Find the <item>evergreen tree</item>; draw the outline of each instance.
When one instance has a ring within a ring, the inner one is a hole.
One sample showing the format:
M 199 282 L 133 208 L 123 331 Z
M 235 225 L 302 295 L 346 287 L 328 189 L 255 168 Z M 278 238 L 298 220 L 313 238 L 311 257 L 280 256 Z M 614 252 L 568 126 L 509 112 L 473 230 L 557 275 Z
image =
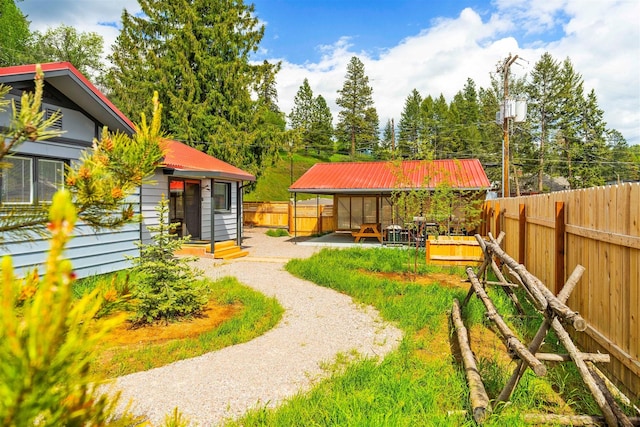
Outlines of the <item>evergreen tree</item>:
M 294 98 L 294 104 L 291 112 L 289 116 L 289 123 L 291 128 L 297 131 L 300 136 L 302 145 L 307 148 L 313 144 L 312 137 L 312 128 L 314 120 L 314 98 L 312 90 L 307 79 L 305 78 Z
M 332 114 L 323 96 L 319 95 L 314 99 L 313 106 L 313 114 L 311 132 L 311 137 L 312 143 L 318 154 L 322 151 L 329 153 L 333 153 L 333 133 Z
M 28 62 L 28 47 L 31 35 L 29 28 L 29 22 L 16 5 L 14 0 L 0 0 L 0 67 L 24 64 Z
M 64 25 L 54 28 L 50 28 L 43 33 L 37 31 L 33 33 L 33 38 L 30 49 L 31 62 L 37 63 L 48 62 L 70 62 L 84 75 L 96 80 L 103 70 L 101 57 L 103 52 L 103 38 L 95 32 L 79 32 L 73 27 Z
M 357 148 L 373 148 L 377 146 L 379 121 L 377 112 L 374 106 L 372 95 L 373 91 L 369 84 L 369 80 L 365 73 L 364 64 L 354 55 L 348 65 L 344 85 L 338 92 L 339 96 L 335 102 L 342 108 L 339 114 L 339 118 L 336 130 L 337 138 L 344 144 L 350 146 L 350 155 L 354 157 Z
M 385 160 L 393 159 L 395 156 L 397 151 L 395 146 L 396 142 L 395 134 L 395 130 L 392 119 L 388 119 L 386 124 L 383 130 L 382 138 L 375 154 L 377 158 Z
M 543 191 L 543 177 L 546 171 L 546 161 L 552 137 L 558 119 L 560 95 L 559 64 L 547 51 L 535 65 L 531 73 L 531 82 L 527 89 L 529 97 L 528 108 L 528 118 L 531 124 L 532 134 L 538 146 L 537 155 L 538 160 L 537 173 L 537 191 Z
M 201 312 L 208 299 L 206 291 L 198 284 L 199 272 L 194 270 L 188 263 L 196 258 L 177 257 L 173 254 L 190 240 L 190 236 L 178 237 L 174 232 L 178 224 L 168 224 L 169 201 L 163 195 L 159 204 L 156 208 L 158 216 L 158 225 L 149 226 L 153 242 L 149 244 L 137 243 L 140 250 L 140 257 L 128 257 L 136 262 L 134 269 L 138 274 L 139 280 L 133 289 L 132 296 L 136 302 L 135 309 L 134 321 L 140 323 L 152 323 L 157 320 L 171 321 L 181 317 L 196 315 Z
M 161 101 L 165 106 L 164 122 L 168 131 L 176 138 L 256 174 L 260 172 L 275 152 L 284 139 L 284 131 L 267 139 L 259 138 L 265 131 L 259 127 L 270 120 L 255 119 L 258 101 L 252 99 L 251 92 L 257 87 L 272 88 L 270 73 L 276 74 L 278 66 L 270 67 L 264 63 L 255 65 L 250 62 L 250 55 L 257 50 L 264 33 L 264 26 L 260 25 L 253 5 L 247 5 L 241 0 L 139 0 L 142 11 L 141 16 L 133 16 L 125 10 L 122 16 L 122 30 L 116 41 L 110 59 L 113 65 L 108 71 L 105 82 L 111 89 L 114 101 L 126 115 L 141 108 L 139 99 L 146 99 L 148 93 L 155 88 L 161 95 Z M 263 100 L 273 100 L 272 94 L 263 93 Z
M 580 184 L 574 173 L 575 165 L 575 159 L 580 156 L 581 147 L 580 132 L 581 122 L 580 111 L 584 103 L 583 79 L 581 75 L 576 72 L 569 58 L 563 61 L 558 77 L 560 87 L 558 95 L 558 116 L 556 126 L 555 146 L 557 147 L 558 159 L 556 172 L 567 178 L 572 188 Z
M 607 163 L 611 160 L 610 155 L 605 139 L 606 124 L 603 119 L 603 112 L 598 106 L 595 93 L 592 89 L 585 99 L 580 103 L 579 116 L 579 125 L 576 136 L 578 140 L 573 157 L 574 166 L 573 173 L 573 179 L 570 183 L 572 188 L 586 188 L 605 184 L 606 171 L 608 167 Z
M 423 112 L 421 108 L 422 98 L 417 90 L 414 88 L 410 94 L 406 99 L 399 123 L 399 139 L 398 137 L 399 148 L 403 157 L 407 157 L 419 159 L 427 153 L 421 139 L 424 133 L 423 129 L 424 125 Z
M 442 93 L 437 99 L 433 99 L 429 94 L 423 101 L 421 106 L 425 123 L 423 130 L 423 139 L 427 142 L 427 146 L 432 150 L 434 159 L 441 159 L 450 157 L 450 144 L 452 137 L 452 125 L 450 117 L 449 107 Z
M 480 113 L 480 108 L 475 82 L 469 78 L 466 83 L 463 89 L 456 94 L 450 106 L 450 111 L 455 121 L 453 147 L 457 154 L 453 157 L 478 157 L 483 150 L 480 132 L 478 128 Z

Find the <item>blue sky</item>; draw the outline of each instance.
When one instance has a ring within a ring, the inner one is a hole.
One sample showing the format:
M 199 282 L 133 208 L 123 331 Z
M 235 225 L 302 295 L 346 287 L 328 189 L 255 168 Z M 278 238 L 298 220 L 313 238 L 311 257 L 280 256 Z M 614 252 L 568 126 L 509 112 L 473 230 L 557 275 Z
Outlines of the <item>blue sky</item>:
M 479 87 L 487 87 L 497 64 L 512 53 L 522 57 L 511 69 L 518 76 L 525 76 L 545 51 L 558 60 L 570 58 L 575 68 L 584 78 L 585 93 L 594 88 L 609 128 L 618 129 L 632 145 L 640 142 L 640 0 L 358 0 L 254 0 L 256 15 L 265 26 L 265 34 L 254 60 L 282 61 L 282 68 L 277 78 L 280 108 L 289 114 L 296 93 L 305 78 L 309 80 L 312 92 L 324 96 L 337 119 L 336 95 L 343 83 L 347 65 L 352 56 L 358 56 L 363 62 L 373 90 L 373 98 L 380 117 L 381 128 L 390 117 L 398 121 L 406 98 L 415 87 L 422 96 L 443 94 L 449 102 L 471 77 Z M 137 0 L 25 0 L 17 4 L 32 22 L 32 29 L 44 29 L 64 23 L 80 30 L 97 32 L 103 36 L 107 50 L 116 38 L 122 9 L 135 13 L 139 11 Z

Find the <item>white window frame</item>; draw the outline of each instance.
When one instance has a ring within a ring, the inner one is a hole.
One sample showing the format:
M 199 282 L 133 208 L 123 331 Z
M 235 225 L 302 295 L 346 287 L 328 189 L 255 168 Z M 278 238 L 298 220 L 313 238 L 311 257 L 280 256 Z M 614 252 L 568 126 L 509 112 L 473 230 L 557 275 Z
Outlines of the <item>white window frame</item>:
M 29 197 L 29 201 L 6 201 L 7 187 L 8 168 L 3 168 L 2 173 L 2 186 L 1 190 L 0 203 L 7 205 L 32 205 L 36 203 L 51 203 L 52 194 L 48 196 L 43 195 L 44 191 L 42 185 L 45 181 L 41 179 L 41 170 L 40 165 L 44 163 L 56 163 L 62 166 L 61 174 L 54 177 L 53 180 L 57 190 L 64 188 L 65 171 L 66 161 L 59 159 L 53 159 L 41 157 L 25 156 L 11 156 L 4 159 L 11 162 L 11 159 L 16 159 L 28 161 L 28 174 L 23 174 L 23 186 L 25 188 L 24 181 L 28 179 Z

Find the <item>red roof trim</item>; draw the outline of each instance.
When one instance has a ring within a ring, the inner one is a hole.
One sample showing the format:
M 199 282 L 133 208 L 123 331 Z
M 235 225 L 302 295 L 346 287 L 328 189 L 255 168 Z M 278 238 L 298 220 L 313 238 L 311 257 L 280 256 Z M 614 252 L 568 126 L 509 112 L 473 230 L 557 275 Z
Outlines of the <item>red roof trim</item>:
M 75 76 L 88 90 L 96 95 L 109 108 L 130 127 L 135 130 L 137 126 L 127 117 L 98 89 L 81 73 L 69 62 L 53 62 L 40 64 L 42 70 L 46 77 L 48 72 L 63 71 L 69 71 L 71 75 Z M 35 76 L 36 64 L 23 65 L 0 68 L 0 76 L 25 75 L 30 75 Z
M 289 191 L 293 192 L 324 193 L 389 191 L 399 188 L 433 188 L 448 179 L 452 186 L 459 189 L 486 189 L 490 188 L 490 183 L 480 162 L 476 159 L 444 159 L 446 160 L 422 161 L 418 160 L 396 163 L 388 161 L 376 162 L 317 163 L 295 182 L 290 186 Z
M 208 173 L 225 178 L 247 181 L 255 181 L 255 176 L 232 165 L 198 150 L 183 143 L 172 140 L 165 140 L 165 150 L 164 167 L 171 169 L 187 172 L 193 172 L 194 175 L 200 175 Z

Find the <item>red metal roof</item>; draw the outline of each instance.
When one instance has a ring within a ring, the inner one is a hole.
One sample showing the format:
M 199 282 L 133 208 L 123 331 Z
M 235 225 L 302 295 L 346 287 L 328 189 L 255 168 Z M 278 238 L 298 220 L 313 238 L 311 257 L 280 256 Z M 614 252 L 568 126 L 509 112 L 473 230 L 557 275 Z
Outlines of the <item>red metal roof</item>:
M 69 62 L 40 63 L 41 69 L 45 76 L 45 80 L 49 80 L 56 77 L 69 77 L 76 84 L 75 89 L 79 86 L 87 93 L 98 98 L 99 102 L 122 122 L 132 130 L 135 129 L 134 124 L 99 90 L 81 73 Z M 0 68 L 0 77 L 12 77 L 21 80 L 27 79 L 34 80 L 36 64 L 23 65 Z M 74 98 L 73 92 L 73 88 L 67 90 L 66 81 L 53 81 L 53 85 L 63 92 L 67 96 Z M 89 109 L 86 104 L 81 107 Z M 77 99 L 73 100 L 81 104 Z
M 290 186 L 289 191 L 293 192 L 314 193 L 329 193 L 388 192 L 394 189 L 403 188 L 413 188 L 434 189 L 439 183 L 448 181 L 453 188 L 470 190 L 487 189 L 491 186 L 482 165 L 478 159 L 443 160 L 425 161 L 417 160 L 397 162 L 388 161 L 372 162 L 318 163 L 311 167 L 306 173 Z
M 166 140 L 165 150 L 164 167 L 170 169 L 180 171 L 182 175 L 192 175 L 198 177 L 217 177 L 248 181 L 255 181 L 255 176 L 225 162 L 178 141 Z

